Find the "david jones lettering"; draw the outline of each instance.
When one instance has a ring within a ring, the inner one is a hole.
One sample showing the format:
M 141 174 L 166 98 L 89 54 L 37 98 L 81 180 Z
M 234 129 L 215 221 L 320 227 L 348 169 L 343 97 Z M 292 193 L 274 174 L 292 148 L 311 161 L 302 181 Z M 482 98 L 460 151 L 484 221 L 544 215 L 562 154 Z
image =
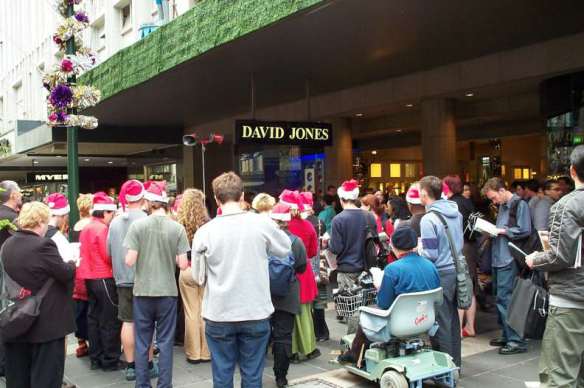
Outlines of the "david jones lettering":
M 273 139 L 277 140 L 279 139 L 283 139 L 286 135 L 284 128 L 275 126 L 255 126 L 255 127 L 244 125 L 242 128 L 242 138 Z M 320 140 L 325 141 L 329 139 L 329 129 L 325 128 L 307 127 L 290 127 L 290 132 L 288 135 L 288 139 L 293 140 Z

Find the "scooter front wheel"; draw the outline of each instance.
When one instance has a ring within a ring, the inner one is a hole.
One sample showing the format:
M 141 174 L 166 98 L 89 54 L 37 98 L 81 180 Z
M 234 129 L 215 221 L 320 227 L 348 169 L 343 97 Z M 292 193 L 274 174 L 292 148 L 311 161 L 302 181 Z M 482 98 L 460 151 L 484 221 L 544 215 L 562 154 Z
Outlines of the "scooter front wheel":
M 380 388 L 409 388 L 409 384 L 407 380 L 403 375 L 398 372 L 393 370 L 390 370 L 385 372 L 382 376 L 380 380 Z

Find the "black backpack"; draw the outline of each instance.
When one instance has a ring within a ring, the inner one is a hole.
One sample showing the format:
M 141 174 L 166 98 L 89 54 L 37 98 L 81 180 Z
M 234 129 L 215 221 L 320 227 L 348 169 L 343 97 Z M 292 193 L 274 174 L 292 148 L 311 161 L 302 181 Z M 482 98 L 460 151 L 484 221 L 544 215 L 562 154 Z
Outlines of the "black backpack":
M 387 260 L 388 253 L 381 243 L 376 232 L 377 228 L 374 217 L 364 211 L 365 223 L 365 231 L 364 254 L 363 258 L 364 264 L 364 270 L 367 271 L 374 267 L 380 267 L 382 270 Z
M 534 227 L 532 222 L 531 229 L 531 233 L 529 236 L 519 239 L 510 241 L 528 255 L 537 251 L 544 251 L 537 231 Z M 509 214 L 509 219 L 507 225 L 508 228 L 515 227 L 517 226 L 517 219 L 518 207 L 522 200 L 517 200 L 511 203 Z M 520 253 L 513 249 L 510 249 L 511 255 L 519 265 L 521 269 L 527 269 L 525 262 L 525 257 Z M 530 218 L 530 224 L 531 222 L 531 216 Z

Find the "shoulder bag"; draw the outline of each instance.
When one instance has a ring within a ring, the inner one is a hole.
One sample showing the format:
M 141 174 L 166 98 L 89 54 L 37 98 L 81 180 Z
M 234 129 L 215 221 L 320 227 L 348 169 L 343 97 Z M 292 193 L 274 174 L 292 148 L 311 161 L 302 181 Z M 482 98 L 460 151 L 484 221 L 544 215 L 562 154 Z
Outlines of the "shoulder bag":
M 0 335 L 4 341 L 15 339 L 27 333 L 31 328 L 37 319 L 40 313 L 40 307 L 43 299 L 54 282 L 53 278 L 47 279 L 37 294 L 33 295 L 27 295 L 27 290 L 9 277 L 2 267 L 4 281 L 2 297 L 7 299 L 7 304 L 0 312 Z
M 442 214 L 435 211 L 431 211 L 436 215 L 443 225 L 449 242 L 449 244 L 456 270 L 456 291 L 458 308 L 466 310 L 471 306 L 473 293 L 473 284 L 465 257 L 457 252 L 452 235 L 450 231 L 447 223 Z

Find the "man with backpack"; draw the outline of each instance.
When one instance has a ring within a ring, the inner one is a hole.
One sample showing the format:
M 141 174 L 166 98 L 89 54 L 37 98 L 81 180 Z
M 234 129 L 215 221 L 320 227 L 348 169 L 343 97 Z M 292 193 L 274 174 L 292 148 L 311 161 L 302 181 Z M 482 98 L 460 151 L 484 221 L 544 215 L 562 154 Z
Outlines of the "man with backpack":
M 419 183 L 420 191 L 420 201 L 426 208 L 426 213 L 423 217 L 420 224 L 422 245 L 421 255 L 433 262 L 437 269 L 440 277 L 440 284 L 443 289 L 444 302 L 436 309 L 436 320 L 440 328 L 431 339 L 433 349 L 447 353 L 451 355 L 456 365 L 461 366 L 461 336 L 457 297 L 457 275 L 454 252 L 461 256 L 464 242 L 462 224 L 462 218 L 456 202 L 441 199 L 443 186 L 441 180 L 434 176 L 428 176 L 421 179 Z M 451 247 L 450 239 L 455 246 Z
M 356 283 L 359 276 L 363 270 L 367 268 L 366 247 L 367 239 L 377 236 L 376 222 L 373 215 L 360 209 L 356 206 L 356 202 L 359 197 L 359 188 L 358 183 L 354 180 L 344 182 L 338 189 L 338 193 L 343 211 L 332 220 L 331 234 L 329 244 L 329 251 L 337 256 L 337 279 L 339 292 L 350 288 Z
M 487 198 L 499 207 L 496 224 L 499 233 L 492 242 L 491 249 L 493 273 L 496 284 L 494 284 L 496 291 L 496 304 L 500 322 L 502 324 L 503 332 L 501 337 L 490 341 L 491 346 L 500 346 L 499 355 L 509 355 L 527 352 L 527 343 L 507 324 L 507 313 L 513 290 L 515 280 L 520 269 L 510 250 L 508 243 L 521 241 L 529 237 L 532 231 L 531 219 L 529 205 L 517 195 L 506 189 L 505 182 L 500 178 L 495 177 L 488 180 L 485 184 L 482 191 Z
M 291 206 L 279 203 L 272 209 L 270 216 L 288 236 L 292 242 L 291 261 L 292 267 L 288 267 L 288 260 L 280 258 L 270 258 L 270 270 L 271 298 L 275 311 L 271 318 L 272 337 L 271 336 L 274 365 L 273 369 L 277 387 L 282 388 L 288 385 L 287 375 L 292 354 L 292 345 L 295 316 L 300 313 L 300 286 L 296 275 L 304 273 L 307 267 L 307 256 L 305 248 L 301 240 L 288 231 L 288 224 L 291 220 Z
M 221 175 L 213 180 L 213 194 L 222 214 L 198 229 L 193 240 L 191 265 L 195 274 L 201 272 L 197 269 L 205 266 L 207 270 L 202 315 L 206 322 L 205 331 L 207 341 L 212 357 L 213 383 L 215 387 L 232 388 L 235 365 L 239 363 L 243 387 L 261 387 L 266 348 L 270 337 L 270 318 L 274 311 L 271 298 L 268 260 L 270 256 L 287 257 L 291 249 L 291 240 L 269 217 L 242 210 L 240 204 L 244 200 L 242 179 L 231 171 Z

